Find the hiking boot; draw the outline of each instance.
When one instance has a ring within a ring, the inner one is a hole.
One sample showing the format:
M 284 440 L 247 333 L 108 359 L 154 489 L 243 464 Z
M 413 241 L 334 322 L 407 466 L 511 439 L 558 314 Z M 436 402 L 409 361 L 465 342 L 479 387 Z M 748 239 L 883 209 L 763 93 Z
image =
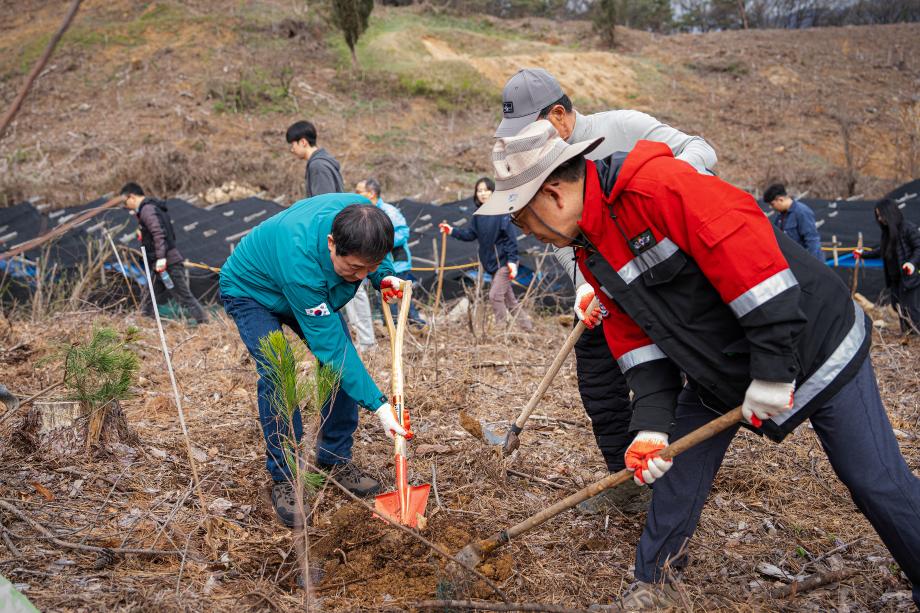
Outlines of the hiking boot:
M 294 527 L 297 514 L 297 507 L 295 495 L 292 482 L 283 481 L 274 483 L 271 493 L 271 500 L 276 513 L 281 522 L 286 526 L 290 528 Z
M 328 473 L 343 486 L 355 495 L 362 497 L 367 497 L 379 493 L 381 489 L 380 483 L 360 469 L 352 461 L 345 464 L 329 465 L 320 464 L 319 468 Z
M 624 612 L 643 611 L 655 611 L 678 607 L 679 597 L 676 589 L 667 583 L 648 583 L 636 580 L 627 590 L 620 600 L 620 606 Z
M 646 486 L 639 486 L 632 479 L 616 487 L 608 489 L 593 497 L 578 504 L 576 508 L 577 512 L 582 515 L 608 514 L 615 509 L 625 514 L 636 514 L 647 510 L 651 500 L 651 489 Z

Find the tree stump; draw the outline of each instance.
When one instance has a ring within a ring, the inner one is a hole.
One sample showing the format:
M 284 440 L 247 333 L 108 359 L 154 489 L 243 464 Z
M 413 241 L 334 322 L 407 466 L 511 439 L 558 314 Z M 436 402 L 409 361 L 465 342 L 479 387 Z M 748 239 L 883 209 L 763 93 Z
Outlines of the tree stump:
M 28 409 L 18 427 L 13 430 L 12 443 L 23 451 L 66 457 L 82 453 L 93 454 L 114 454 L 118 445 L 136 445 L 140 440 L 130 427 L 122 409 L 117 401 L 113 401 L 102 407 L 92 408 L 78 401 L 62 400 L 34 401 Z

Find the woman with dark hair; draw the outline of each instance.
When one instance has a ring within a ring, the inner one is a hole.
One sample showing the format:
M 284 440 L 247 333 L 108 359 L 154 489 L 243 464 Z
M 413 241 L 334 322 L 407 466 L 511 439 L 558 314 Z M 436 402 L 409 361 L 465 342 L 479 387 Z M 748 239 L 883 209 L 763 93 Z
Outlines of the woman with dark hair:
M 896 202 L 889 199 L 884 199 L 879 201 L 875 208 L 875 215 L 881 229 L 881 244 L 879 248 L 863 251 L 862 257 L 870 259 L 883 258 L 886 286 L 890 289 L 892 306 L 898 311 L 902 332 L 906 334 L 920 334 L 920 275 L 917 271 L 920 266 L 920 231 L 916 225 L 905 219 Z
M 519 257 L 517 246 L 517 230 L 511 222 L 510 215 L 486 216 L 473 215 L 470 225 L 465 228 L 452 227 L 444 221 L 439 226 L 441 231 L 459 240 L 468 241 L 479 240 L 479 258 L 484 270 L 492 276 L 489 298 L 497 322 L 504 321 L 509 311 L 516 309 L 519 305 L 511 284 L 517 273 Z M 491 178 L 483 177 L 476 182 L 473 199 L 477 209 L 490 197 L 495 188 L 495 183 Z M 524 310 L 520 309 L 516 320 L 524 330 L 531 331 L 533 327 L 531 320 Z

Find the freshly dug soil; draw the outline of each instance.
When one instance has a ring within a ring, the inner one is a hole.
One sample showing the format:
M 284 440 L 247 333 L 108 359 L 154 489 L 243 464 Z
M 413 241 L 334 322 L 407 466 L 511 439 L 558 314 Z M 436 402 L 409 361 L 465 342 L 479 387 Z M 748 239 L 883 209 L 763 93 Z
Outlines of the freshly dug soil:
M 330 525 L 322 527 L 326 534 L 311 546 L 311 558 L 314 564 L 323 568 L 325 574 L 322 583 L 315 587 L 319 594 L 327 598 L 345 597 L 372 605 L 395 606 L 428 598 L 449 596 L 458 591 L 459 584 L 480 596 L 488 596 L 491 590 L 481 581 L 468 585 L 470 576 L 447 562 L 424 544 L 377 518 L 360 505 L 351 503 L 342 506 L 331 516 Z M 447 513 L 436 511 L 423 532 L 424 536 L 453 554 L 473 539 L 474 529 L 463 520 Z M 512 574 L 512 560 L 509 554 L 482 565 L 481 572 L 500 582 Z

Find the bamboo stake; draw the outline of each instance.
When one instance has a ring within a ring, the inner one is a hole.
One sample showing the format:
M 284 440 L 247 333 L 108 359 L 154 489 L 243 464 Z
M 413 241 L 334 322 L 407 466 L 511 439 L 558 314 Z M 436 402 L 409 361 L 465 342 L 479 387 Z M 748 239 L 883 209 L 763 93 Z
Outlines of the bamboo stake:
M 851 287 L 851 299 L 855 296 L 858 286 L 858 272 L 861 259 L 861 254 L 860 257 L 854 257 L 854 268 Z M 857 252 L 861 252 L 863 245 L 863 235 L 859 231 L 857 245 Z
M 138 303 L 133 291 L 132 285 L 128 276 L 126 268 L 110 235 L 107 229 L 104 231 L 109 244 L 111 247 L 118 263 L 133 303 L 136 310 L 138 307 Z
M 197 495 L 202 513 L 206 513 L 208 509 L 201 486 L 193 451 L 190 435 L 187 426 L 181 397 L 172 365 L 168 347 L 157 305 L 146 249 L 142 247 L 141 252 L 151 300 L 162 349 L 176 403 L 180 426 L 184 437 L 187 455 Z M 207 536 L 206 540 L 216 557 L 216 542 L 211 538 L 211 521 L 205 521 Z

